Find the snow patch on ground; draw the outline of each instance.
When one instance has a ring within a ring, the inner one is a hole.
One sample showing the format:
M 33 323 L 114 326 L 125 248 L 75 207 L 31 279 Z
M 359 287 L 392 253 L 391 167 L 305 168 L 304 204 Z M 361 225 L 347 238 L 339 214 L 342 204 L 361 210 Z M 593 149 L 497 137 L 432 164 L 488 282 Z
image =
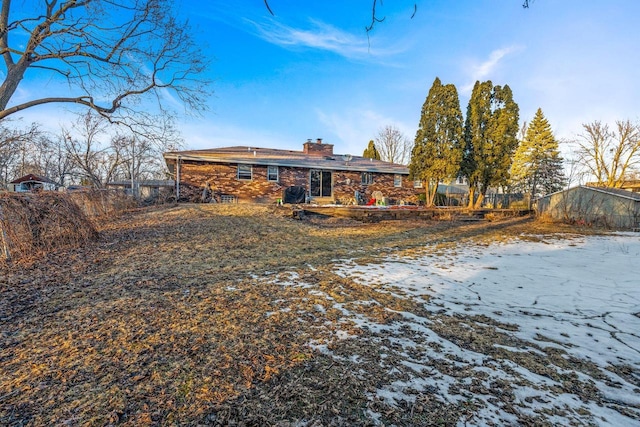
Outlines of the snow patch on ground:
M 381 263 L 362 265 L 347 260 L 337 266 L 337 274 L 395 295 L 420 301 L 433 316 L 422 316 L 401 312 L 401 319 L 389 325 L 379 325 L 354 313 L 354 321 L 374 334 L 386 334 L 380 341 L 380 353 L 387 353 L 391 344 L 400 359 L 398 365 L 410 377 L 379 387 L 374 396 L 387 402 L 412 401 L 418 393 L 430 393 L 447 402 L 473 405 L 472 415 L 461 421 L 473 424 L 515 424 L 526 416 L 556 424 L 640 425 L 640 251 L 640 238 L 636 232 L 602 236 L 591 236 L 564 240 L 532 238 L 496 244 L 468 244 L 437 249 L 435 257 L 428 247 L 420 254 L 390 256 Z M 450 318 L 464 318 L 471 335 L 479 328 L 491 328 L 501 335 L 513 338 L 514 344 L 494 343 L 491 355 L 472 350 L 454 336 L 433 331 Z M 550 357 L 548 366 L 527 366 L 519 356 L 535 361 Z M 494 354 L 509 354 L 514 357 L 498 357 Z

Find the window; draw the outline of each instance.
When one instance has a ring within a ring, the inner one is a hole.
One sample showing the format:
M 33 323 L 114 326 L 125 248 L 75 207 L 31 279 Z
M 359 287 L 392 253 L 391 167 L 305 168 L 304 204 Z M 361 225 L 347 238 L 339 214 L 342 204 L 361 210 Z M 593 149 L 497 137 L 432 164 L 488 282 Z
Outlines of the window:
M 238 164 L 238 180 L 252 180 L 252 165 L 248 165 Z
M 373 184 L 373 174 L 371 173 L 362 173 L 361 176 L 361 184 L 366 185 Z
M 422 188 L 423 186 L 423 184 L 421 180 L 415 180 L 414 183 L 414 188 Z
M 398 188 L 402 187 L 402 175 L 400 175 L 396 174 L 395 176 L 394 174 L 394 187 L 398 187 Z
M 267 169 L 267 179 L 268 181 L 277 182 L 279 179 L 279 170 L 278 166 L 268 166 Z

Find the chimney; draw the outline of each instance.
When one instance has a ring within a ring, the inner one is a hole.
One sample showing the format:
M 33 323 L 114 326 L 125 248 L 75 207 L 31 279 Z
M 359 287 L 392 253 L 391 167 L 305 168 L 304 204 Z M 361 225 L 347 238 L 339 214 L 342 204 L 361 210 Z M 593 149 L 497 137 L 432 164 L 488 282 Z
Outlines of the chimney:
M 333 156 L 333 144 L 322 144 L 322 138 L 317 138 L 315 143 L 309 138 L 303 145 L 303 153 L 312 156 Z

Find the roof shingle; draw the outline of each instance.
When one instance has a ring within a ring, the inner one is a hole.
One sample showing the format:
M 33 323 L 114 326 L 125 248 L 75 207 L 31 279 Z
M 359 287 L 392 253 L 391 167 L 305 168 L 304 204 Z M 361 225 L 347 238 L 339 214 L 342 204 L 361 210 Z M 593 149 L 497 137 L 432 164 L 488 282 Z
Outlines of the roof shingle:
M 324 156 L 309 154 L 300 151 L 242 146 L 234 146 L 214 149 L 194 150 L 163 153 L 166 160 L 175 159 L 210 162 L 279 166 L 329 170 L 342 170 L 399 174 L 408 175 L 409 171 L 406 166 L 357 156 L 335 154 Z

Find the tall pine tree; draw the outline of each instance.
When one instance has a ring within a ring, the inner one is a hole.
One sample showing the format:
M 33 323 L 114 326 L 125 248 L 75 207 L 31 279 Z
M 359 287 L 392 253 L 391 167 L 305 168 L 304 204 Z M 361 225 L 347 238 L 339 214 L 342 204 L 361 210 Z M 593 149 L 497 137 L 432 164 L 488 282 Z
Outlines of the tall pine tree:
M 533 199 L 546 194 L 561 190 L 565 184 L 565 178 L 563 170 L 563 160 L 560 155 L 558 142 L 555 138 L 550 125 L 539 107 L 536 113 L 516 151 L 511 169 L 511 180 L 513 188 L 522 192 L 528 197 L 530 207 Z
M 363 157 L 378 160 L 382 159 L 378 151 L 373 140 L 370 140 L 368 146 L 364 151 L 363 153 Z
M 481 83 L 477 81 L 474 86 L 468 106 L 464 133 L 465 145 L 461 167 L 461 172 L 469 180 L 469 208 L 480 208 L 489 187 L 503 186 L 507 184 L 513 155 L 518 143 L 517 137 L 518 129 L 519 107 L 513 100 L 512 92 L 508 85 L 494 87 L 491 81 Z
M 442 85 L 440 79 L 436 77 L 423 105 L 419 124 L 409 167 L 411 177 L 424 183 L 426 194 L 426 206 L 433 206 L 437 192 L 438 184 L 443 181 L 455 177 L 458 172 L 462 155 L 463 120 L 457 90 L 453 84 Z

